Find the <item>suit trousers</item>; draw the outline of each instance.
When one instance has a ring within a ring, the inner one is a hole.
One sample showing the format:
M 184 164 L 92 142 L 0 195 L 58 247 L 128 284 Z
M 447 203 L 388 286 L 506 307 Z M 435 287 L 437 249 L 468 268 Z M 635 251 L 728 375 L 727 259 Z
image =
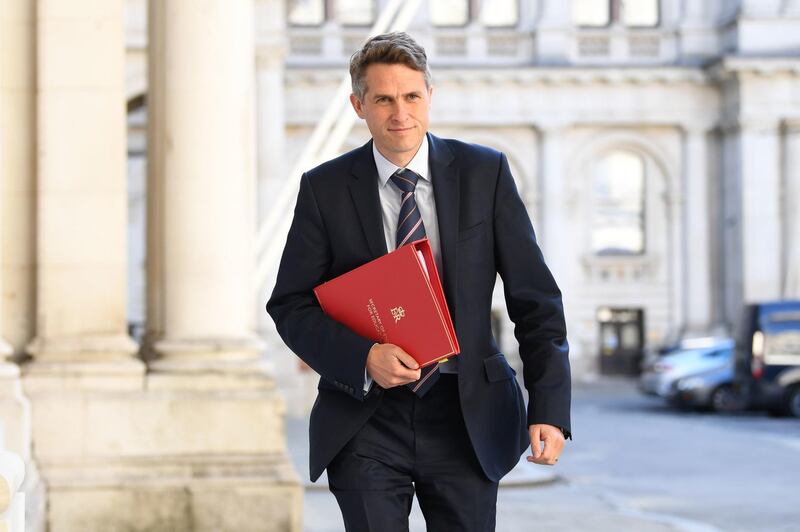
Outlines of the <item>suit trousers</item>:
M 458 393 L 458 374 L 442 374 L 437 382 L 423 397 L 419 397 L 404 386 L 382 391 L 381 403 L 375 413 L 328 465 L 329 488 L 338 501 L 347 532 L 391 532 L 408 530 L 408 519 L 415 491 L 429 532 L 494 531 L 498 483 L 489 480 L 483 472 L 471 445 L 462 416 Z

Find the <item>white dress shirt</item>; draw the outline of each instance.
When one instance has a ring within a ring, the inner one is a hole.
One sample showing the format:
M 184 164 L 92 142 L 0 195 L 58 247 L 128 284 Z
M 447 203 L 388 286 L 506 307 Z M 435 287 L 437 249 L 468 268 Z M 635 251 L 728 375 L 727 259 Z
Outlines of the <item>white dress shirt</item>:
M 431 174 L 429 166 L 429 146 L 426 134 L 416 154 L 405 168 L 414 172 L 420 176 L 415 189 L 415 198 L 431 248 L 437 268 L 441 277 L 443 266 L 442 262 L 438 222 Z M 395 172 L 401 168 L 384 157 L 373 141 L 373 154 L 378 173 L 378 187 L 381 206 L 384 234 L 388 252 L 396 250 L 396 236 L 401 204 L 401 196 L 402 192 L 390 179 Z M 440 371 L 444 373 L 457 373 L 456 366 L 454 359 L 439 365 Z M 373 380 L 365 370 L 365 394 L 369 389 Z
M 441 275 L 442 265 L 437 213 L 428 158 L 429 150 L 427 135 L 414 157 L 405 168 L 414 172 L 419 176 L 415 190 L 415 198 L 436 263 L 437 268 Z M 389 253 L 396 249 L 396 236 L 401 204 L 401 190 L 391 181 L 391 177 L 400 167 L 391 162 L 381 154 L 373 142 L 373 152 L 378 174 L 378 186 L 381 205 L 384 234 Z

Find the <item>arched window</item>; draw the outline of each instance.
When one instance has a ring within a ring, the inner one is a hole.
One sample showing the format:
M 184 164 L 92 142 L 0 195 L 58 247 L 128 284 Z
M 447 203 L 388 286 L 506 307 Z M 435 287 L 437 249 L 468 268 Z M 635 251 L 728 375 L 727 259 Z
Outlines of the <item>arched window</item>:
M 602 255 L 630 255 L 643 254 L 645 247 L 645 171 L 643 159 L 634 153 L 623 150 L 615 150 L 606 154 L 594 168 L 593 185 L 593 216 L 591 222 L 591 246 L 593 254 Z

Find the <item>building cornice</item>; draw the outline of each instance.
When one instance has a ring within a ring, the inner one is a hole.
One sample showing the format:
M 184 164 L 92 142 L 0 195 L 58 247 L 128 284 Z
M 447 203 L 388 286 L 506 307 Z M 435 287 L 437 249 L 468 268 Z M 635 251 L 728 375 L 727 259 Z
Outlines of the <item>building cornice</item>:
M 711 76 L 717 79 L 725 78 L 731 74 L 753 74 L 766 77 L 778 74 L 788 74 L 796 76 L 800 76 L 800 56 L 766 56 L 762 57 L 750 56 L 734 56 L 733 55 L 723 57 L 712 65 L 709 69 Z
M 594 84 L 619 85 L 632 84 L 636 85 L 649 84 L 689 84 L 706 85 L 712 83 L 708 73 L 701 68 L 681 67 L 570 67 L 484 68 L 451 68 L 439 67 L 434 74 L 434 83 L 439 84 L 443 83 L 465 85 L 496 85 L 515 84 L 519 85 L 538 84 L 572 84 L 583 85 Z M 343 75 L 343 68 L 323 68 L 291 67 L 286 70 L 287 83 L 307 83 L 314 84 L 339 82 Z

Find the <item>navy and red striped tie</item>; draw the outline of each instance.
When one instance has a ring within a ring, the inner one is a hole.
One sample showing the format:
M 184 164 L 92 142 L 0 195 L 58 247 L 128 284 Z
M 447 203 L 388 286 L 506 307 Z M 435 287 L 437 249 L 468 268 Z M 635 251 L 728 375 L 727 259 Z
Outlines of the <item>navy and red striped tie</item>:
M 400 212 L 398 222 L 396 241 L 397 248 L 410 242 L 425 238 L 426 234 L 423 221 L 415 199 L 415 190 L 419 175 L 409 169 L 398 169 L 391 177 L 392 182 L 399 188 L 402 194 Z M 438 363 L 422 368 L 420 380 L 405 385 L 420 397 L 424 395 L 439 378 Z

